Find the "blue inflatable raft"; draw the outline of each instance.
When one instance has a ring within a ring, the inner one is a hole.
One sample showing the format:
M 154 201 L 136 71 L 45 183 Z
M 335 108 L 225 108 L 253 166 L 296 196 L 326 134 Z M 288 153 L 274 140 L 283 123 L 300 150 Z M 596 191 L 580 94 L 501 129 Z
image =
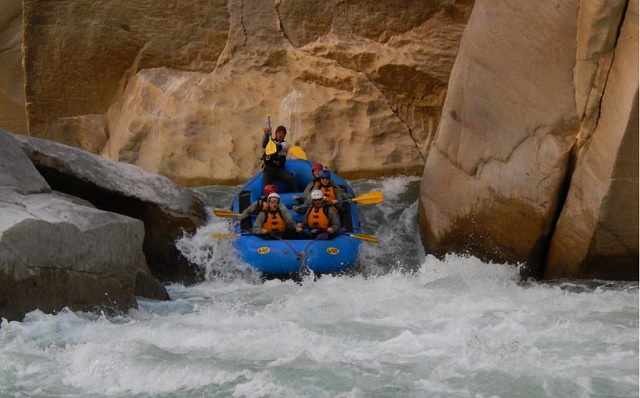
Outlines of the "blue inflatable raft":
M 361 240 L 353 236 L 360 233 L 360 223 L 357 202 L 345 202 L 340 215 L 342 228 L 339 235 L 327 240 L 304 239 L 305 235 L 300 239 L 286 239 L 274 238 L 268 239 L 249 233 L 256 216 L 252 216 L 244 220 L 242 224 L 235 226 L 234 233 L 241 235 L 233 242 L 243 260 L 264 275 L 278 275 L 297 274 L 307 269 L 319 274 L 338 273 L 347 269 L 357 261 Z M 262 171 L 243 185 L 234 198 L 231 210 L 239 214 L 262 195 Z M 285 165 L 286 170 L 296 178 L 301 188 L 305 188 L 312 178 L 311 166 L 314 162 L 298 159 L 289 159 Z M 300 203 L 293 196 L 302 196 L 302 192 L 288 192 L 280 181 L 276 182 L 281 199 L 290 211 L 296 222 L 303 222 L 305 215 L 294 212 L 291 207 Z M 331 179 L 340 186 L 347 198 L 354 198 L 354 192 L 347 182 L 332 172 Z

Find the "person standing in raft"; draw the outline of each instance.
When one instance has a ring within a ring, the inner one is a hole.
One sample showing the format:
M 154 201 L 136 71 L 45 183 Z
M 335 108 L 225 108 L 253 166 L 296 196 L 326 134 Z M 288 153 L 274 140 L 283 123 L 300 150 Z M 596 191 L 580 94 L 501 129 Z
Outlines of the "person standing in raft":
M 283 210 L 280 206 L 280 196 L 276 193 L 272 193 L 268 195 L 267 204 L 267 209 L 260 212 L 256 218 L 252 231 L 255 235 L 264 235 L 268 234 L 277 237 L 291 231 L 301 232 L 302 228 L 297 227 L 293 218 L 289 211 L 285 208 Z
M 297 226 L 299 231 L 304 227 L 309 228 L 312 238 L 317 239 L 327 239 L 333 236 L 339 232 L 341 226 L 339 218 L 336 212 L 330 203 L 325 202 L 323 191 L 317 190 L 313 190 L 310 195 L 312 205 L 308 210 L 305 217 L 305 223 L 299 223 Z
M 289 149 L 289 143 L 284 140 L 287 132 L 285 126 L 277 126 L 275 133 L 275 138 L 272 138 L 271 127 L 264 127 L 264 136 L 262 144 L 262 148 L 264 148 L 264 154 L 262 158 L 264 162 L 262 178 L 263 178 L 263 187 L 272 183 L 276 180 L 280 180 L 286 184 L 289 191 L 294 192 L 299 192 L 300 188 L 297 181 L 284 167 L 286 161 L 286 157 Z

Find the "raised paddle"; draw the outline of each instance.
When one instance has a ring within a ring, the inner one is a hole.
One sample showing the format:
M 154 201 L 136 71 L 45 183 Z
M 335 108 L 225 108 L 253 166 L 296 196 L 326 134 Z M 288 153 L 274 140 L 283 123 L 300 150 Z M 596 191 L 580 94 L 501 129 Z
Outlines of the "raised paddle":
M 267 125 L 269 129 L 269 140 L 266 146 L 265 150 L 265 154 L 268 156 L 276 153 L 277 151 L 277 147 L 271 136 L 271 126 L 270 115 L 267 115 Z
M 221 209 L 214 209 L 212 213 L 218 217 L 224 218 L 228 218 L 239 217 L 240 213 L 233 212 L 229 210 Z

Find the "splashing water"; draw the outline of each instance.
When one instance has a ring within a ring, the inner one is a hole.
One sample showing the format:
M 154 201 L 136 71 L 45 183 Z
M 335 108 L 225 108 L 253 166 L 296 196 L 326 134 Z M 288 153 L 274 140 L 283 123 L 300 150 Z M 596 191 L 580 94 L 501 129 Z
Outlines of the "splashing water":
M 303 108 L 303 93 L 298 90 L 293 90 L 282 98 L 280 105 L 280 119 L 288 130 L 287 139 L 292 145 L 298 145 L 303 132 L 300 114 Z
M 361 264 L 348 276 L 324 276 L 317 280 L 262 282 L 238 260 L 230 240 L 211 240 L 209 233 L 231 231 L 227 220 L 213 218 L 207 226 L 179 243 L 185 255 L 203 265 L 208 281 L 189 288 L 178 284 L 167 286 L 173 301 L 161 302 L 139 299 L 139 309 L 110 319 L 100 314 L 65 311 L 53 316 L 34 311 L 22 322 L 3 322 L 0 337 L 0 396 L 97 397 L 564 397 L 638 397 L 638 283 L 588 281 L 521 282 L 515 267 L 501 264 L 486 264 L 475 258 L 452 255 L 440 260 L 425 254 L 417 238 L 416 201 L 420 183 L 411 177 L 353 182 L 357 193 L 381 188 L 385 193 L 384 204 L 361 206 L 366 233 L 380 237 L 380 245 L 363 244 Z M 228 207 L 234 187 L 206 187 L 211 207 Z

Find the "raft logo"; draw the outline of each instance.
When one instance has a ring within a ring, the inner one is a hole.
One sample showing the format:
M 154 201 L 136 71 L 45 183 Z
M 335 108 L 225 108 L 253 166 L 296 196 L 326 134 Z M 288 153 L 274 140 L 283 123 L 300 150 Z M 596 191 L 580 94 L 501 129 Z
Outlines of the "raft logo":
M 270 252 L 270 248 L 268 247 L 261 247 L 257 249 L 257 252 L 260 254 L 266 254 Z
M 327 251 L 328 254 L 335 255 L 339 254 L 339 249 L 338 249 L 334 247 L 328 247 L 326 251 Z

